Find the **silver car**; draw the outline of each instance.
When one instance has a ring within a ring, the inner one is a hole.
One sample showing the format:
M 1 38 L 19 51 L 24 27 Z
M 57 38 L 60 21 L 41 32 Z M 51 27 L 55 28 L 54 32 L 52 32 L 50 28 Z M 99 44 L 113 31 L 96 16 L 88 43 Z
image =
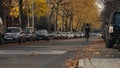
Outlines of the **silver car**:
M 25 42 L 26 41 L 24 32 L 22 31 L 21 27 L 8 27 L 6 30 L 4 37 L 5 42 L 20 42 L 18 43 Z
M 41 39 L 45 40 L 49 40 L 49 36 L 47 30 L 38 30 L 34 33 L 36 34 L 38 40 L 42 40 Z

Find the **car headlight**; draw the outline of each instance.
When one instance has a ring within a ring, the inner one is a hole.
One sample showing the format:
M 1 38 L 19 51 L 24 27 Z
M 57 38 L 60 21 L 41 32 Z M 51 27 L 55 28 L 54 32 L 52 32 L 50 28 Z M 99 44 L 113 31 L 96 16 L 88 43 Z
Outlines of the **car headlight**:
M 113 26 L 111 24 L 109 27 L 109 33 L 113 33 Z

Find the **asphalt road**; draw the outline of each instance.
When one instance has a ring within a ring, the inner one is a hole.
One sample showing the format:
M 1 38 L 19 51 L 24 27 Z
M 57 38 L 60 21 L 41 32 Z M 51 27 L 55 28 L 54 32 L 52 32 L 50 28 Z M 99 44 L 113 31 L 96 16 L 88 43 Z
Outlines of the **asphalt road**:
M 92 40 L 96 40 L 97 39 L 96 37 L 92 37 L 89 41 L 87 41 L 83 38 L 77 39 L 59 40 L 55 40 L 47 41 L 39 43 L 37 42 L 38 43 L 22 44 L 18 46 L 17 44 L 13 46 L 0 46 L 0 68 L 65 68 L 64 65 L 64 63 L 67 59 L 72 57 L 73 59 L 74 55 L 72 53 L 76 52 L 77 50 L 78 52 L 78 48 L 81 48 L 86 46 L 91 43 Z

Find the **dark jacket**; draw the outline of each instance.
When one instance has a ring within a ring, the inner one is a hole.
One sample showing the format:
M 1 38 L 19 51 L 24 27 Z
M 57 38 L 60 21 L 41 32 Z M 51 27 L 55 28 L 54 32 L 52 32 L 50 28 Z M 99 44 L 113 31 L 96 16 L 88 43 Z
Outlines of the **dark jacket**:
M 90 31 L 90 25 L 88 24 L 87 23 L 84 27 L 85 33 L 89 33 Z

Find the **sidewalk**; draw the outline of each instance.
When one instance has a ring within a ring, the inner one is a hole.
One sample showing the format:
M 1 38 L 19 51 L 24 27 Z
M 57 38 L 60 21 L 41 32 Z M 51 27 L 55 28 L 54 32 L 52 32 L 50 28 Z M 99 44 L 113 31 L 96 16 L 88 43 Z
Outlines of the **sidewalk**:
M 90 45 L 87 46 L 79 50 L 79 51 L 74 54 L 75 55 L 74 59 L 69 59 L 67 62 L 66 60 L 67 64 L 64 65 L 68 68 L 120 68 L 120 52 L 118 50 L 114 49 L 110 49 L 105 47 L 105 44 L 103 40 L 99 39 L 94 39 L 96 40 L 92 40 Z
M 91 60 L 87 59 L 80 59 L 79 61 L 78 68 L 120 68 L 120 59 L 118 58 L 92 58 Z

